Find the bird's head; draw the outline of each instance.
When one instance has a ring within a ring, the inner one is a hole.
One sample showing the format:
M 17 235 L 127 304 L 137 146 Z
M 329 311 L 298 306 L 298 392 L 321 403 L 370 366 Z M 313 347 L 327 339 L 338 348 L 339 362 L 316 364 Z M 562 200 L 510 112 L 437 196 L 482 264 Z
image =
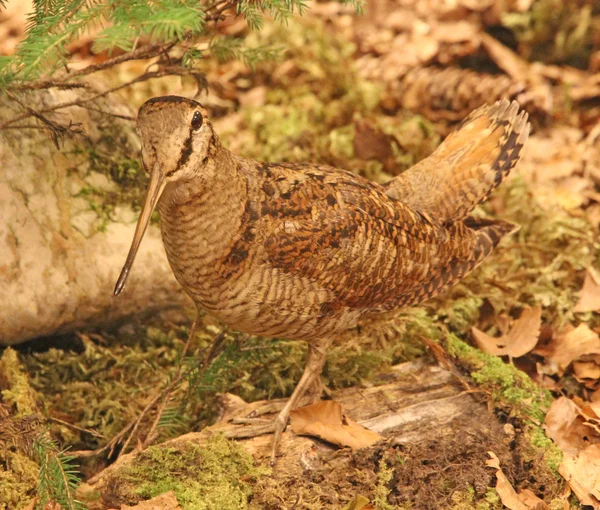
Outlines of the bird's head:
M 123 288 L 151 216 L 167 183 L 175 181 L 189 181 L 202 174 L 210 157 L 215 141 L 214 133 L 205 109 L 198 102 L 178 96 L 166 96 L 149 99 L 140 107 L 137 120 L 137 127 L 142 143 L 142 159 L 144 167 L 151 178 L 144 205 L 140 214 L 129 253 L 116 285 L 114 295 L 119 294 Z
M 207 161 L 211 144 L 214 140 L 214 133 L 206 111 L 200 103 L 186 98 L 175 96 L 167 96 L 150 99 L 140 107 L 137 120 L 137 128 L 142 141 L 142 161 L 147 172 L 151 174 L 158 172 L 168 181 L 184 180 L 193 178 L 201 172 Z

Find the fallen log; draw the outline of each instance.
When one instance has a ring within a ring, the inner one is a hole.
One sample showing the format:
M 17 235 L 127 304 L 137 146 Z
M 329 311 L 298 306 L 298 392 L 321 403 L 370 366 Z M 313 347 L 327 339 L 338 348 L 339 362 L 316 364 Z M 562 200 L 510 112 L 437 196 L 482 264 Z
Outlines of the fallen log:
M 351 388 L 333 392 L 331 397 L 342 405 L 345 414 L 364 426 L 381 434 L 384 439 L 371 447 L 353 451 L 348 448 L 339 448 L 315 438 L 296 435 L 289 427 L 283 435 L 277 463 L 271 475 L 263 476 L 254 482 L 251 508 L 340 508 L 359 494 L 372 501 L 374 488 L 381 483 L 382 469 L 389 467 L 392 478 L 384 483 L 388 501 L 396 505 L 410 502 L 413 508 L 448 508 L 458 492 L 474 489 L 478 495 L 484 494 L 495 482 L 495 471 L 486 466 L 489 451 L 494 451 L 507 471 L 514 474 L 521 470 L 520 459 L 511 452 L 511 446 L 519 443 L 519 431 L 501 421 L 490 409 L 483 394 L 469 391 L 452 373 L 421 360 L 396 366 L 379 385 L 368 388 Z M 286 400 L 261 401 L 248 404 L 233 395 L 225 395 L 220 422 L 200 432 L 189 433 L 155 447 L 169 452 L 185 452 L 192 445 L 207 445 L 216 435 L 223 434 L 227 437 L 245 436 L 251 420 L 272 419 Z M 82 492 L 100 494 L 98 503 L 90 508 L 120 508 L 121 504 L 133 504 L 137 498 L 128 491 L 133 482 L 128 474 L 133 466 L 137 473 L 143 470 L 144 452 L 134 452 L 123 456 L 84 485 Z M 256 464 L 266 466 L 269 458 L 272 434 L 237 439 L 238 443 L 254 457 Z M 164 470 L 168 467 L 155 465 L 153 469 Z

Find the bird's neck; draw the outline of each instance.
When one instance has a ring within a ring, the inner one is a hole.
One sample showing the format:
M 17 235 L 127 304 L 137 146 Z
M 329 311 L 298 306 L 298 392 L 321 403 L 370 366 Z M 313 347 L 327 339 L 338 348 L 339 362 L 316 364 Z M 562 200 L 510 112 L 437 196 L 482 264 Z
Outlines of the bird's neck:
M 210 156 L 202 172 L 197 176 L 188 180 L 180 180 L 169 183 L 164 190 L 159 206 L 161 213 L 163 209 L 182 206 L 194 203 L 214 201 L 223 204 L 233 199 L 243 200 L 246 193 L 246 179 L 239 169 L 239 160 L 231 152 L 219 146 Z
M 222 284 L 221 277 L 217 269 L 233 248 L 244 227 L 243 217 L 248 197 L 248 180 L 240 169 L 241 161 L 223 148 L 207 164 L 201 177 L 186 182 L 180 181 L 170 183 L 165 189 L 158 205 L 161 218 L 161 230 L 168 259 L 178 281 L 197 303 L 207 306 L 218 285 Z

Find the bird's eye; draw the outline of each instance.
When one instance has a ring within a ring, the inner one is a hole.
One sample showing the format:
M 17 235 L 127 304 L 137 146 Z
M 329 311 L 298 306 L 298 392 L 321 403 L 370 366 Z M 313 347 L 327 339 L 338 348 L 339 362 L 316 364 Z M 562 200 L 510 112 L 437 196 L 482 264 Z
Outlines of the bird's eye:
M 193 130 L 197 130 L 201 127 L 203 123 L 203 119 L 202 114 L 198 111 L 196 111 L 193 116 L 191 123 L 192 128 Z

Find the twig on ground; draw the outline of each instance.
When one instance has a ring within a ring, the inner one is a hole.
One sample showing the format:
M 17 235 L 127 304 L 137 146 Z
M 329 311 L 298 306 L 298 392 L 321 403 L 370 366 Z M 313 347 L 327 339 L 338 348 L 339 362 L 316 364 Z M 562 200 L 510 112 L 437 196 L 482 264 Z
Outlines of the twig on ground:
M 166 406 L 170 399 L 171 393 L 174 387 L 182 378 L 181 371 L 182 364 L 189 347 L 191 339 L 195 333 L 198 321 L 197 317 L 191 325 L 188 337 L 172 380 L 163 393 L 164 397 L 159 407 L 154 421 L 145 439 L 142 444 L 142 448 L 145 448 L 151 444 L 157 436 L 156 429 L 166 407 Z

